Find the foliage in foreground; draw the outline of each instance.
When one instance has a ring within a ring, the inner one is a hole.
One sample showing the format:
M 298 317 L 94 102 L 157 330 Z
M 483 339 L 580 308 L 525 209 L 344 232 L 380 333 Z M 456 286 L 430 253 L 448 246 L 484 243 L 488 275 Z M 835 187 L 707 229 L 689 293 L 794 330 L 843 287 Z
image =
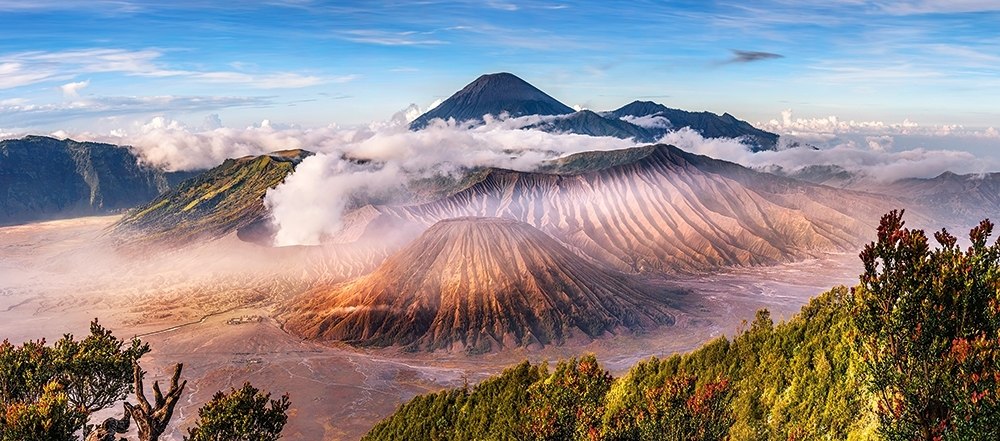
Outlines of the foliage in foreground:
M 239 441 L 275 441 L 281 438 L 280 434 L 287 421 L 286 412 L 290 406 L 288 394 L 284 395 L 278 400 L 270 400 L 270 393 L 263 393 L 247 382 L 239 389 L 233 389 L 227 394 L 218 391 L 212 399 L 198 411 L 199 419 L 195 426 L 189 429 L 184 441 L 211 441 L 216 440 Z
M 95 320 L 91 325 L 90 335 L 79 341 L 68 334 L 50 346 L 44 340 L 28 341 L 17 347 L 5 339 L 0 345 L 0 441 L 77 441 L 83 434 L 89 440 L 115 440 L 116 434 L 125 433 L 133 420 L 138 430 L 138 441 L 157 441 L 168 425 L 185 385 L 179 382 L 182 366 L 177 364 L 165 395 L 156 381 L 153 385 L 153 402 L 146 400 L 143 384 L 144 373 L 137 361 L 151 349 L 136 338 L 126 342 L 115 337 Z M 286 412 L 290 405 L 287 394 L 279 400 L 269 400 L 270 395 L 257 390 L 248 383 L 229 394 L 217 393 L 214 399 L 199 411 L 200 421 L 189 432 L 192 440 L 278 440 L 287 419 Z M 87 425 L 88 417 L 96 411 L 109 408 L 128 397 L 133 392 L 138 404 L 123 403 L 125 412 L 122 418 L 109 418 L 99 425 Z
M 83 429 L 89 414 L 109 407 L 132 392 L 133 364 L 150 349 L 136 338 L 128 342 L 116 338 L 95 320 L 90 326 L 90 335 L 79 341 L 68 333 L 49 347 L 44 340 L 32 341 L 16 346 L 5 340 L 0 345 L 0 429 L 0 440 L 38 439 L 43 440 L 65 440 L 76 439 L 74 433 Z
M 855 292 L 859 346 L 863 352 L 864 367 L 869 379 L 867 386 L 876 395 L 883 436 L 889 440 L 1000 440 L 1000 293 L 1000 241 L 987 244 L 994 226 L 986 220 L 969 232 L 970 245 L 965 252 L 957 244 L 958 240 L 944 229 L 934 235 L 940 246 L 932 250 L 924 231 L 905 229 L 901 211 L 885 215 L 878 231 L 878 240 L 866 246 L 861 256 L 865 271 Z

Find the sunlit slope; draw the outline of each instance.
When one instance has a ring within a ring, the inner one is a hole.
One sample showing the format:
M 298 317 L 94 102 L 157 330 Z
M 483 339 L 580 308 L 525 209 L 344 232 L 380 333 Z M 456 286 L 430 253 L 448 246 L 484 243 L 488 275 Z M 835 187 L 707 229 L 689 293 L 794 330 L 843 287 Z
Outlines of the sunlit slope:
M 114 228 L 116 235 L 126 242 L 135 243 L 153 242 L 170 246 L 177 246 L 203 239 L 213 239 L 249 227 L 266 219 L 267 215 L 264 199 L 267 191 L 283 182 L 285 178 L 293 172 L 296 165 L 312 153 L 302 150 L 288 150 L 260 156 L 229 159 L 219 166 L 182 183 L 174 190 L 161 196 L 149 203 L 130 211 Z
M 307 338 L 342 341 L 361 346 L 402 346 L 417 350 L 455 350 L 481 352 L 513 347 L 558 344 L 571 337 L 597 337 L 605 333 L 638 331 L 674 321 L 666 302 L 638 287 L 628 276 L 602 267 L 583 259 L 537 229 L 517 221 L 492 218 L 460 218 L 438 222 L 410 244 L 386 260 L 375 272 L 347 284 L 315 290 L 293 301 L 282 314 L 287 330 Z
M 568 158 L 548 169 L 559 174 L 495 170 L 470 188 L 434 202 L 404 207 L 377 206 L 378 215 L 369 215 L 367 221 L 381 230 L 415 224 L 427 226 L 444 219 L 466 216 L 486 216 L 513 219 L 528 223 L 553 236 L 577 252 L 623 271 L 702 271 L 721 266 L 770 264 L 815 256 L 823 252 L 854 250 L 876 223 L 880 214 L 898 203 L 890 198 L 815 185 L 750 170 L 738 165 L 684 152 L 676 147 L 662 145 L 632 150 L 584 154 L 579 158 Z

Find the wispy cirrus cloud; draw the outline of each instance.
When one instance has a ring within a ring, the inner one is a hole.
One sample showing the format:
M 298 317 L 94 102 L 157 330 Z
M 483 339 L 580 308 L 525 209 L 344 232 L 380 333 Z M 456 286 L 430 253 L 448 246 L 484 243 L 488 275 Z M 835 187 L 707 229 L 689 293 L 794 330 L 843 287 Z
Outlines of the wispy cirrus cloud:
M 210 83 L 223 83 L 263 89 L 299 88 L 331 83 L 343 83 L 358 79 L 358 75 L 325 76 L 303 74 L 295 72 L 260 72 L 229 70 L 195 70 L 174 68 L 163 60 L 164 52 L 154 49 L 132 50 L 113 48 L 94 48 L 87 49 L 56 51 L 35 51 L 4 54 L 0 55 L 0 89 L 8 89 L 45 82 L 70 80 L 81 74 L 114 73 L 140 77 L 163 78 L 176 77 Z
M 312 75 L 304 75 L 290 72 L 270 74 L 256 75 L 239 72 L 219 71 L 221 72 L 209 72 L 193 73 L 188 76 L 196 79 L 216 83 L 249 85 L 261 89 L 288 89 L 308 87 L 328 83 L 336 83 L 340 84 L 350 82 L 361 77 L 357 75 L 346 75 L 334 77 L 323 77 Z
M 418 31 L 408 31 L 398 32 L 374 29 L 357 29 L 342 32 L 341 37 L 346 40 L 352 42 L 388 46 L 432 46 L 448 44 L 449 42 L 433 36 L 435 31 L 420 32 Z
M 0 11 L 11 11 L 13 12 L 32 11 L 72 10 L 87 7 L 107 12 L 134 12 L 141 9 L 140 2 L 120 0 L 34 0 L 30 1 L 12 0 L 0 0 Z
M 497 0 L 489 0 L 484 4 L 489 8 L 499 10 L 512 12 L 520 10 L 520 6 L 514 2 Z
M 13 61 L 0 61 L 0 90 L 14 88 L 50 80 L 57 79 L 56 72 L 46 71 L 35 71 L 28 68 L 22 63 Z M 69 79 L 65 75 L 63 78 Z
M 13 127 L 69 121 L 81 118 L 96 118 L 112 116 L 156 114 L 160 113 L 205 111 L 239 107 L 267 107 L 274 104 L 271 97 L 186 96 L 166 96 L 130 96 L 100 97 L 76 100 L 61 103 L 33 104 L 23 99 L 0 102 L 0 126 Z
M 899 15 L 924 14 L 957 13 L 1000 11 L 1000 1 L 993 0 L 908 0 L 906 1 L 887 1 L 873 2 L 883 11 L 890 14 Z

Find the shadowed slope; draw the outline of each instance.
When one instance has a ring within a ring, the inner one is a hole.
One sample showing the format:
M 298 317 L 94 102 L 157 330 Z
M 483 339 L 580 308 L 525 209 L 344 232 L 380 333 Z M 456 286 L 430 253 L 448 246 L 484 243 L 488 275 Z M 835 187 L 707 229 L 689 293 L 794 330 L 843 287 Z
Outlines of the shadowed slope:
M 668 308 L 637 288 L 624 275 L 603 269 L 579 257 L 545 234 L 524 223 L 494 218 L 460 218 L 439 222 L 406 247 L 391 257 L 373 273 L 348 284 L 303 295 L 284 310 L 285 329 L 308 338 L 343 341 L 360 346 L 405 346 L 419 350 L 460 350 L 482 352 L 508 347 L 558 344 L 573 336 L 595 337 L 619 330 L 638 330 L 673 321 Z
M 634 139 L 639 142 L 655 142 L 658 137 L 664 133 L 651 131 L 619 119 L 613 118 L 605 118 L 590 110 L 582 110 L 572 114 L 551 118 L 525 128 L 528 129 L 536 129 L 552 133 L 570 133 L 601 137 L 613 137 L 625 139 Z
M 148 202 L 168 188 L 171 174 L 141 165 L 128 148 L 107 144 L 61 140 L 39 136 L 28 136 L 23 139 L 0 140 L 0 225 L 38 220 L 109 213 Z

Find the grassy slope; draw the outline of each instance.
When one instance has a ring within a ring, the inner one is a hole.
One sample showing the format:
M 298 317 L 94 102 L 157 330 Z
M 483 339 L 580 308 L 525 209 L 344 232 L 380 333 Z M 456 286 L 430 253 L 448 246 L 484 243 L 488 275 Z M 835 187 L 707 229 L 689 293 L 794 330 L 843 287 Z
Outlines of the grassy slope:
M 293 172 L 298 160 L 307 153 L 299 151 L 227 160 L 221 165 L 182 183 L 173 191 L 166 193 L 149 203 L 131 211 L 114 227 L 117 232 L 140 233 L 128 237 L 139 242 L 152 242 L 168 244 L 182 244 L 203 238 L 217 238 L 260 220 L 267 214 L 263 201 L 267 191 L 283 182 L 286 177 Z

